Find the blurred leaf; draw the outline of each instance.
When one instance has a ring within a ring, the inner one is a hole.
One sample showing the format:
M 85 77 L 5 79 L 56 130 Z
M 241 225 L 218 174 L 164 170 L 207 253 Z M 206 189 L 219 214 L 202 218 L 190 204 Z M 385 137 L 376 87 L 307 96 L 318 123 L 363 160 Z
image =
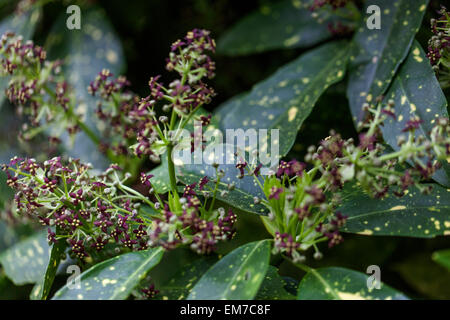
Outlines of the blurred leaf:
M 296 298 L 286 291 L 285 287 L 288 285 L 287 281 L 282 278 L 278 273 L 277 268 L 273 267 L 274 266 L 269 266 L 267 273 L 255 298 L 257 300 L 292 300 Z
M 82 9 L 81 30 L 69 30 L 66 26 L 67 13 L 63 12 L 56 21 L 47 40 L 46 46 L 50 59 L 64 59 L 63 71 L 68 81 L 75 90 L 77 98 L 77 106 L 76 113 L 82 115 L 84 123 L 98 134 L 101 128 L 95 114 L 97 98 L 90 96 L 87 90 L 88 86 L 103 69 L 109 69 L 116 77 L 122 72 L 125 66 L 125 59 L 120 41 L 106 15 L 101 9 L 95 8 L 91 9 Z M 83 132 L 79 132 L 73 144 L 73 149 L 66 133 L 61 137 L 68 149 L 69 155 L 79 158 L 86 162 L 90 162 L 98 169 L 105 168 L 108 164 L 95 145 Z
M 31 40 L 33 36 L 36 25 L 39 20 L 42 13 L 40 7 L 28 11 L 21 14 L 13 13 L 4 19 L 0 23 L 0 36 L 7 32 L 12 32 L 23 37 L 24 41 Z M 6 97 L 4 92 L 8 86 L 10 76 L 2 76 L 0 79 L 0 110 Z
M 348 269 L 335 267 L 313 269 L 304 276 L 299 285 L 297 299 L 300 300 L 404 300 L 408 298 L 401 293 L 382 283 L 380 289 L 369 290 L 367 284 L 369 275 Z
M 249 243 L 234 250 L 220 260 L 207 271 L 196 284 L 187 298 L 189 300 L 237 300 L 243 300 L 252 299 L 255 297 L 268 269 L 270 254 L 270 241 L 265 240 Z
M 402 236 L 429 238 L 441 235 L 446 235 L 450 234 L 450 190 L 442 187 L 434 183 L 432 191 L 429 195 L 425 195 L 415 188 L 410 188 L 408 193 L 404 197 L 398 198 L 391 193 L 384 199 L 376 199 L 369 196 L 362 191 L 359 187 L 354 185 L 344 188 L 342 199 L 342 203 L 339 209 L 343 214 L 348 216 L 347 222 L 342 231 L 367 235 L 379 235 Z
M 198 259 L 191 263 L 185 266 L 178 272 L 166 283 L 159 287 L 160 292 L 157 297 L 159 297 L 165 300 L 181 300 L 186 298 L 190 293 L 195 285 L 201 277 L 217 260 L 217 259 L 210 257 L 203 257 L 200 259 Z
M 402 130 L 410 119 L 417 116 L 424 121 L 416 132 L 416 136 L 423 136 L 428 138 L 437 118 L 448 118 L 447 106 L 447 102 L 429 62 L 428 58 L 418 42 L 416 41 L 411 48 L 409 55 L 405 62 L 401 67 L 386 95 L 386 102 L 390 99 L 394 100 L 396 119 L 389 118 L 381 129 L 385 140 L 394 150 L 399 150 L 397 143 L 397 137 L 403 134 Z M 433 177 L 436 181 L 446 186 L 450 186 L 450 164 L 445 161 L 441 161 L 443 166 Z
M 445 267 L 450 271 L 450 249 L 446 249 L 448 250 L 441 250 L 433 253 L 432 258 L 434 261 Z
M 375 29 L 371 30 L 367 27 L 366 20 L 369 16 L 362 22 L 354 40 L 354 53 L 350 60 L 350 73 L 347 94 L 355 123 L 361 120 L 363 116 L 362 106 L 367 101 L 373 101 L 379 96 L 383 95 L 389 86 L 399 66 L 407 56 L 414 38 L 421 24 L 429 0 L 399 0 L 395 1 L 389 0 L 375 0 L 367 2 L 363 11 L 370 5 L 377 5 L 381 10 L 381 29 Z
M 50 256 L 50 250 L 47 241 L 47 231 L 41 231 L 11 247 L 0 255 L 0 262 L 4 269 L 5 274 L 17 285 L 21 285 L 29 283 L 38 283 L 44 276 Z
M 259 10 L 253 12 L 239 21 L 232 27 L 219 39 L 217 49 L 219 53 L 230 55 L 243 55 L 252 54 L 275 49 L 294 48 L 300 48 L 312 46 L 331 37 L 331 33 L 328 28 L 328 24 L 337 21 L 336 16 L 329 16 L 325 19 L 317 17 L 315 19 L 310 9 L 311 5 L 310 1 L 304 2 L 296 0 L 286 0 L 279 3 L 268 3 L 260 7 Z
M 55 295 L 53 299 L 58 300 L 117 300 L 126 299 L 132 291 L 146 275 L 148 271 L 158 264 L 163 255 L 163 248 L 157 248 L 144 251 L 132 252 L 120 255 L 97 264 L 84 272 L 80 276 L 80 282 L 81 288 L 78 290 L 70 290 L 67 285 L 60 289 Z
M 408 284 L 422 295 L 424 295 L 432 299 L 450 299 L 450 273 L 448 270 L 432 261 L 428 252 L 426 253 L 422 253 L 416 254 L 397 264 L 393 267 L 400 275 Z
M 0 220 L 0 257 L 3 252 L 6 249 L 14 244 L 18 239 L 17 235 L 16 234 L 13 229 L 4 222 Z

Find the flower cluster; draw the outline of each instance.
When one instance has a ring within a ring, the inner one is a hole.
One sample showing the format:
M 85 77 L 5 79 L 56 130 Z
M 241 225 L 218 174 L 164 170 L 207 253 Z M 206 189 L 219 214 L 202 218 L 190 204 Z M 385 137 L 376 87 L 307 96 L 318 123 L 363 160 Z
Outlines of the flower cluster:
M 428 51 L 427 55 L 434 70 L 438 73 L 440 82 L 443 87 L 450 87 L 450 14 L 444 6 L 442 6 L 439 12 L 440 17 L 436 19 L 431 19 L 431 30 L 433 34 L 428 44 Z
M 67 84 L 61 76 L 61 61 L 50 62 L 46 60 L 46 52 L 42 47 L 35 45 L 30 41 L 25 41 L 20 37 L 8 32 L 3 35 L 0 40 L 0 57 L 1 61 L 0 72 L 1 76 L 11 76 L 6 93 L 8 100 L 17 107 L 18 114 L 28 116 L 32 126 L 39 128 L 32 130 L 25 125 L 22 135 L 23 139 L 31 139 L 45 128 L 44 123 L 52 123 L 54 137 L 50 137 L 50 141 L 57 141 L 62 129 L 71 134 L 76 133 L 79 129 L 78 123 L 79 119 L 74 113 L 73 105 L 74 95 Z
M 211 204 L 207 210 L 206 202 L 202 203 L 196 195 L 195 185 L 186 186 L 183 198 L 170 197 L 170 201 L 164 203 L 156 193 L 159 202 L 153 203 L 147 197 L 123 184 L 131 175 L 121 175 L 121 168 L 113 164 L 104 172 L 98 175 L 92 175 L 90 166 L 73 159 L 62 161 L 57 157 L 40 164 L 33 159 L 13 158 L 8 165 L 4 165 L 3 169 L 7 175 L 7 184 L 16 191 L 15 204 L 19 214 L 31 214 L 48 228 L 48 242 L 67 241 L 74 256 L 80 259 L 97 254 L 107 247 L 107 253 L 112 254 L 123 249 L 142 250 L 156 246 L 161 246 L 168 250 L 173 249 L 179 245 L 190 245 L 195 252 L 206 254 L 212 252 L 219 241 L 229 239 L 234 235 L 234 224 L 237 218 L 231 210 L 226 213 L 223 207 L 215 210 Z M 204 177 L 199 182 L 199 188 L 205 191 L 210 188 L 208 178 Z M 141 181 L 144 185 L 151 186 L 150 180 L 153 176 L 141 173 Z M 152 213 L 149 217 L 140 212 L 141 204 L 151 208 Z
M 183 129 L 187 122 L 193 118 L 203 122 L 205 119 L 193 116 L 202 105 L 209 103 L 215 94 L 213 89 L 209 87 L 203 82 L 204 78 L 210 78 L 214 77 L 215 64 L 205 52 L 215 52 L 215 43 L 206 30 L 195 29 L 187 33 L 184 39 L 178 40 L 172 44 L 170 53 L 166 63 L 166 70 L 178 72 L 179 77 L 171 82 L 166 87 L 160 80 L 160 76 L 151 77 L 149 83 L 150 95 L 142 99 L 132 109 L 129 114 L 134 121 L 140 121 L 144 124 L 137 129 L 137 143 L 132 146 L 136 155 L 152 155 L 156 157 L 163 153 L 174 144 L 178 136 L 174 131 L 176 123 L 181 118 L 178 129 Z M 172 112 L 171 117 L 162 116 L 156 119 L 155 105 L 162 105 L 162 112 Z
M 404 134 L 398 138 L 398 151 L 390 151 L 383 147 L 380 128 L 387 117 L 395 117 L 393 100 L 386 104 L 380 102 L 376 107 L 365 103 L 364 108 L 368 115 L 364 122 L 360 123 L 360 127 L 363 132 L 359 135 L 359 143 L 355 143 L 353 139 L 344 140 L 340 135 L 332 131 L 329 137 L 321 141 L 318 147 L 310 146 L 304 163 L 293 160 L 289 162 L 281 161 L 276 171 L 263 179 L 263 184 L 255 171 L 259 166 L 243 164 L 238 167 L 241 172 L 245 166 L 249 174 L 257 179 L 266 199 L 255 198 L 255 202 L 262 202 L 270 211 L 269 216 L 262 219 L 272 232 L 275 239 L 274 251 L 283 253 L 298 262 L 306 258 L 299 253 L 311 247 L 315 249 L 314 258 L 322 257 L 316 243 L 327 241 L 330 248 L 344 240 L 338 231 L 346 222 L 345 212 L 335 211 L 340 202 L 340 192 L 346 183 L 356 183 L 370 195 L 376 198 L 384 198 L 389 191 L 399 197 L 405 195 L 409 187 L 414 186 L 425 193 L 431 191 L 419 182 L 429 179 L 440 166 L 440 161 L 445 161 L 450 155 L 450 126 L 448 118 L 437 119 L 428 139 L 423 136 L 416 137 L 415 131 L 420 128 L 421 120 L 414 117 L 407 122 L 403 130 Z M 402 172 L 396 171 L 398 167 L 409 167 Z

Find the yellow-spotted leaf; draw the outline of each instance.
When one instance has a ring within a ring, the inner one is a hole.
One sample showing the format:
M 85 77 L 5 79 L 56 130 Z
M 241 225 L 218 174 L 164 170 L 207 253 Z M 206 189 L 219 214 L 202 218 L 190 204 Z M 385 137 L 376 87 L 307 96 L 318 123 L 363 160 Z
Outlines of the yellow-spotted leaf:
M 299 129 L 303 122 L 310 114 L 317 100 L 329 86 L 339 81 L 344 77 L 349 53 L 349 44 L 344 40 L 323 45 L 302 55 L 295 60 L 282 67 L 274 74 L 265 80 L 255 85 L 249 93 L 224 103 L 219 109 L 216 115 L 219 121 L 219 128 L 225 133 L 225 129 L 267 129 L 270 142 L 271 129 L 279 129 L 279 141 L 274 141 L 274 145 L 279 144 L 279 152 L 280 156 L 286 155 L 294 143 Z
M 400 65 L 408 54 L 411 44 L 421 24 L 429 0 L 399 0 L 395 1 L 389 0 L 367 1 L 364 9 L 365 13 L 368 6 L 375 5 L 381 9 L 380 24 L 380 29 L 369 29 L 368 24 L 372 24 L 372 20 L 377 18 L 373 15 L 367 15 L 365 20 L 361 22 L 360 27 L 354 38 L 354 51 L 350 59 L 349 68 L 349 81 L 347 92 L 351 110 L 355 122 L 360 121 L 364 114 L 361 106 L 367 101 L 372 102 L 379 96 L 383 95 L 388 88 Z
M 442 250 L 434 252 L 432 256 L 432 259 L 436 262 L 445 267 L 450 271 L 450 249 L 446 249 L 448 250 Z
M 450 235 L 450 190 L 442 187 L 434 183 L 431 193 L 426 195 L 421 193 L 417 188 L 410 188 L 407 194 L 399 199 L 391 193 L 385 199 L 374 199 L 364 193 L 356 186 L 349 186 L 344 188 L 343 201 L 339 209 L 344 215 L 348 216 L 347 222 L 343 229 L 344 232 L 356 233 L 366 235 L 377 235 L 400 236 L 427 238 L 434 237 L 440 235 Z
M 235 249 L 220 260 L 207 271 L 196 284 L 188 296 L 188 300 L 242 300 L 253 299 L 256 295 L 260 286 L 264 279 L 269 266 L 270 250 L 270 241 L 264 240 L 262 241 L 252 242 Z
M 157 248 L 144 251 L 126 253 L 107 260 L 95 265 L 84 272 L 79 277 L 81 288 L 77 289 L 69 288 L 69 283 L 59 290 L 52 299 L 59 300 L 119 300 L 126 299 L 132 291 L 153 267 L 157 265 L 163 256 L 163 248 Z M 71 283 L 70 286 L 75 285 Z
M 275 49 L 308 47 L 325 40 L 331 37 L 331 33 L 328 28 L 329 23 L 335 23 L 337 19 L 337 15 L 327 15 L 327 17 L 317 17 L 317 12 L 313 14 L 310 9 L 312 1 L 286 0 L 278 3 L 269 3 L 262 5 L 259 9 L 240 20 L 219 39 L 217 48 L 219 53 L 230 55 L 241 55 L 252 54 Z M 340 14 L 347 14 L 346 9 L 340 9 Z
M 46 272 L 47 267 L 50 257 L 50 249 L 47 242 L 47 236 L 46 231 L 36 233 L 36 234 L 28 238 L 9 248 L 0 255 L 0 263 L 3 267 L 5 274 L 17 285 L 21 285 L 40 282 Z
M 393 149 L 398 150 L 397 137 L 403 134 L 402 130 L 410 119 L 417 116 L 423 121 L 418 130 L 416 130 L 416 136 L 423 136 L 429 139 L 429 135 L 438 118 L 448 118 L 447 101 L 445 96 L 442 91 L 425 53 L 417 40 L 413 45 L 407 58 L 395 77 L 391 86 L 386 94 L 385 101 L 392 99 L 395 103 L 394 111 L 396 115 L 396 119 L 389 117 L 382 128 L 383 138 Z M 442 161 L 442 168 L 432 177 L 438 182 L 446 186 L 450 186 L 450 164 L 446 161 Z
M 381 282 L 379 289 L 371 286 L 378 284 L 369 279 L 370 275 L 348 269 L 335 267 L 327 267 L 329 268 L 312 269 L 304 276 L 299 285 L 297 299 L 300 300 L 405 300 L 409 298 Z M 370 284 L 371 289 L 368 289 Z

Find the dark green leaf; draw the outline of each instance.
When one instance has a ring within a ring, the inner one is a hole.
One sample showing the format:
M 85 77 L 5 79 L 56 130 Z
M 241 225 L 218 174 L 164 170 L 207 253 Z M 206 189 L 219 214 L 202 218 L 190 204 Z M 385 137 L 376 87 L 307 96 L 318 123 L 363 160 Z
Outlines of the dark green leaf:
M 0 255 L 0 262 L 4 269 L 6 275 L 17 285 L 21 285 L 29 283 L 37 283 L 44 277 L 50 256 L 50 250 L 47 241 L 47 236 L 46 231 L 42 231 L 18 243 Z
M 55 295 L 53 299 L 60 300 L 117 300 L 126 299 L 132 291 L 146 275 L 148 271 L 158 264 L 163 255 L 163 248 L 157 248 L 144 251 L 126 253 L 102 262 L 92 267 L 80 275 L 80 289 L 72 290 L 67 285 L 60 289 Z
M 397 198 L 391 193 L 384 199 L 374 199 L 364 193 L 356 186 L 350 186 L 345 188 L 343 196 L 343 202 L 339 209 L 344 214 L 348 216 L 347 222 L 343 230 L 347 232 L 369 235 L 381 235 L 400 236 L 419 237 L 426 238 L 450 234 L 450 191 L 434 183 L 431 194 L 425 195 L 415 188 L 410 188 L 408 193 L 403 198 Z
M 262 6 L 256 11 L 245 17 L 231 28 L 219 39 L 217 48 L 219 53 L 230 55 L 246 55 L 275 49 L 307 47 L 318 43 L 331 37 L 331 34 L 328 28 L 329 23 L 336 20 L 334 16 L 327 16 L 325 20 L 321 17 L 313 17 L 310 8 L 310 3 L 296 0 L 286 0 L 279 3 L 269 3 Z
M 171 280 L 159 287 L 160 292 L 157 296 L 165 300 L 181 300 L 186 298 L 192 290 L 195 285 L 201 277 L 218 259 L 212 258 L 201 258 L 187 265 L 174 275 Z
M 442 91 L 425 53 L 418 42 L 416 41 L 411 48 L 410 53 L 405 62 L 400 68 L 391 86 L 386 94 L 386 101 L 390 99 L 394 100 L 396 119 L 389 117 L 382 128 L 384 139 L 393 149 L 398 150 L 397 137 L 403 134 L 402 130 L 410 119 L 417 116 L 424 121 L 416 132 L 416 136 L 423 136 L 429 138 L 429 134 L 435 124 L 437 118 L 443 117 L 448 118 L 447 103 L 445 96 Z M 443 167 L 434 175 L 434 179 L 443 185 L 450 186 L 450 165 L 445 161 L 442 162 Z
M 446 249 L 448 250 L 444 250 L 438 251 L 433 253 L 432 258 L 434 261 L 445 267 L 449 270 L 450 270 L 450 249 Z
M 219 299 L 234 300 L 238 299 L 242 300 L 253 299 L 256 295 L 260 286 L 263 281 L 268 269 L 270 254 L 270 241 L 264 240 L 249 243 L 234 250 L 220 260 L 204 274 L 194 287 L 188 297 L 188 300 L 221 300 Z
M 267 273 L 255 299 L 260 300 L 291 300 L 296 298 L 285 290 L 286 285 L 287 287 L 287 281 L 282 278 L 278 273 L 277 268 L 273 267 L 274 266 L 269 266 Z
M 313 269 L 304 276 L 299 285 L 297 299 L 300 300 L 404 300 L 408 298 L 401 293 L 382 283 L 380 289 L 375 289 L 369 290 L 367 283 L 369 275 L 348 269 L 335 267 L 329 267 L 327 268 Z
M 67 13 L 63 13 L 56 21 L 46 43 L 50 59 L 64 59 L 63 71 L 67 79 L 74 89 L 77 97 L 77 106 L 76 113 L 82 115 L 84 122 L 97 133 L 104 129 L 98 121 L 95 114 L 96 106 L 96 98 L 90 96 L 87 90 L 88 85 L 93 81 L 102 69 L 108 69 L 117 77 L 124 69 L 124 58 L 123 51 L 120 41 L 106 15 L 101 9 L 82 9 L 82 21 L 80 30 L 69 30 L 66 26 Z M 96 168 L 104 167 L 106 163 L 99 152 L 97 146 L 82 132 L 77 135 L 72 147 L 69 139 L 65 135 L 61 137 L 65 143 L 71 156 L 78 157 L 84 161 L 93 163 Z
M 366 21 L 362 22 L 354 40 L 354 52 L 350 60 L 350 73 L 347 94 L 355 123 L 363 117 L 362 105 L 367 101 L 372 102 L 379 96 L 383 95 L 389 86 L 398 68 L 408 54 L 410 47 L 419 28 L 429 0 L 400 0 L 396 1 L 388 0 L 374 0 L 366 3 L 365 12 L 368 5 L 377 5 L 381 10 L 381 29 L 370 30 L 367 26 Z

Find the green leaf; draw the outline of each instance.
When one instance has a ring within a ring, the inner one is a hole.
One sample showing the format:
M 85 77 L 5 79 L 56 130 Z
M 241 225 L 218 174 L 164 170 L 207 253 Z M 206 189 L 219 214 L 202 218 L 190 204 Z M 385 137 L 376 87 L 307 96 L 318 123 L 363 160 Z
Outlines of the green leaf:
M 434 183 L 431 194 L 425 195 L 415 188 L 410 188 L 408 193 L 403 198 L 398 198 L 391 193 L 384 199 L 374 199 L 364 193 L 356 186 L 344 187 L 343 200 L 339 209 L 343 214 L 348 216 L 347 222 L 342 231 L 367 235 L 377 235 L 404 236 L 426 238 L 450 234 L 450 190 L 442 187 Z
M 0 35 L 2 35 L 6 32 L 13 32 L 18 35 L 21 35 L 25 41 L 27 40 L 31 40 L 32 36 L 33 36 L 36 25 L 39 20 L 42 13 L 40 7 L 20 14 L 14 13 L 4 19 L 0 23 Z M 4 92 L 8 85 L 10 77 L 9 76 L 0 77 L 0 110 L 5 100 L 6 96 Z
M 274 266 L 269 266 L 267 273 L 255 298 L 257 300 L 291 300 L 296 298 L 286 291 L 285 287 L 288 285 L 287 281 L 282 278 L 278 273 L 277 268 L 273 267 Z
M 350 73 L 347 94 L 355 123 L 361 120 L 363 116 L 362 106 L 367 101 L 373 101 L 379 96 L 383 95 L 388 88 L 400 65 L 407 56 L 414 38 L 421 24 L 429 0 L 400 0 L 396 1 L 388 0 L 375 0 L 367 2 L 364 13 L 368 5 L 378 5 L 381 9 L 381 29 L 375 29 L 371 30 L 367 27 L 366 20 L 362 22 L 353 42 L 354 51 L 349 64 Z
M 416 136 L 423 136 L 428 138 L 437 118 L 448 118 L 447 103 L 446 98 L 442 91 L 425 53 L 418 42 L 415 41 L 406 60 L 399 70 L 391 86 L 386 94 L 386 102 L 390 99 L 394 100 L 396 119 L 389 117 L 382 128 L 384 139 L 393 149 L 399 150 L 397 143 L 397 137 L 403 134 L 402 130 L 410 119 L 417 116 L 424 121 L 416 132 Z M 443 166 L 433 177 L 436 181 L 446 186 L 450 186 L 450 164 L 443 160 Z
M 169 281 L 158 288 L 160 292 L 157 297 L 160 297 L 164 300 L 180 300 L 184 299 L 189 295 L 193 288 L 200 278 L 217 260 L 217 259 L 210 257 L 206 257 L 204 258 L 198 259 L 184 267 L 172 277 Z
M 450 271 L 450 249 L 446 249 L 448 250 L 441 250 L 433 253 L 432 258 L 434 261 L 445 267 Z
M 270 240 L 263 240 L 249 243 L 234 250 L 220 260 L 205 273 L 193 288 L 187 299 L 190 300 L 237 300 L 235 299 L 243 300 L 252 299 L 255 297 L 268 269 L 270 254 Z
M 57 292 L 53 298 L 56 300 L 117 300 L 126 299 L 132 291 L 146 275 L 148 271 L 158 264 L 163 255 L 163 248 L 157 248 L 144 251 L 126 253 L 107 260 L 95 265 L 80 275 L 80 282 L 81 288 L 70 290 L 67 284 Z
M 82 115 L 84 123 L 96 133 L 101 132 L 102 126 L 97 120 L 95 113 L 97 98 L 90 96 L 87 90 L 88 86 L 103 69 L 108 69 L 117 77 L 125 68 L 125 60 L 121 43 L 105 13 L 99 8 L 82 9 L 82 21 L 80 30 L 69 30 L 66 26 L 67 13 L 63 13 L 57 19 L 47 40 L 46 46 L 50 59 L 64 59 L 63 72 L 76 93 L 77 101 L 77 108 L 75 112 Z M 98 151 L 97 146 L 81 131 L 72 144 L 66 133 L 61 138 L 68 149 L 69 155 L 79 158 L 86 162 L 90 162 L 97 168 L 103 168 L 108 164 Z
M 67 244 L 64 240 L 59 240 L 57 244 L 53 244 L 51 251 L 50 259 L 44 276 L 40 283 L 36 285 L 32 292 L 32 298 L 44 300 L 48 298 L 52 285 L 62 258 L 65 254 L 65 249 L 67 248 Z
M 160 158 L 162 158 L 161 164 L 146 174 L 151 174 L 155 176 L 150 179 L 152 187 L 157 193 L 162 194 L 167 193 L 170 189 L 170 178 L 167 165 L 167 155 L 164 155 Z
M 300 300 L 404 300 L 408 298 L 401 293 L 382 283 L 380 289 L 375 288 L 371 290 L 368 289 L 367 282 L 369 275 L 348 269 L 335 267 L 313 269 L 306 274 L 299 284 L 297 299 Z
M 0 255 L 0 262 L 4 269 L 6 275 L 17 285 L 21 285 L 29 283 L 37 283 L 44 277 L 50 256 L 50 250 L 47 241 L 47 231 L 42 231 L 26 239 L 11 247 L 6 251 Z
M 274 74 L 265 80 L 255 85 L 249 93 L 237 99 L 232 99 L 220 106 L 216 115 L 219 121 L 219 127 L 224 133 L 226 129 L 267 129 L 270 133 L 270 129 L 280 129 L 279 151 L 281 156 L 286 155 L 294 144 L 297 133 L 304 120 L 309 116 L 317 100 L 329 86 L 339 81 L 344 77 L 350 47 L 346 41 L 339 41 L 323 45 L 302 55 L 295 60 L 282 67 Z
M 279 3 L 269 3 L 262 6 L 258 10 L 253 12 L 239 21 L 232 27 L 219 39 L 217 47 L 218 53 L 230 55 L 244 55 L 258 53 L 274 49 L 297 48 L 302 48 L 311 46 L 321 42 L 331 37 L 328 27 L 329 22 L 337 20 L 334 16 L 329 16 L 325 19 L 314 18 L 310 9 L 310 3 L 296 0 L 286 0 Z

